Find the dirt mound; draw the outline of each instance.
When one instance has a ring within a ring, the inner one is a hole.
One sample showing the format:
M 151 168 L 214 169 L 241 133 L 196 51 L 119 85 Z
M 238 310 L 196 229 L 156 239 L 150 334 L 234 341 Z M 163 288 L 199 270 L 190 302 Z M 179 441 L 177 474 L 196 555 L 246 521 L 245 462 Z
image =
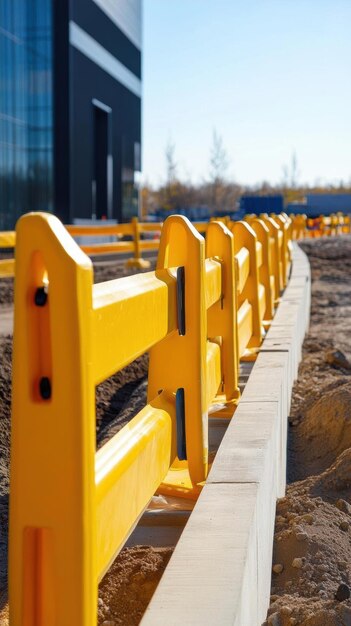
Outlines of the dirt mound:
M 277 509 L 273 562 L 272 599 L 269 615 L 275 615 L 273 622 L 267 621 L 275 626 L 284 626 L 288 624 L 298 624 L 312 626 L 351 624 L 351 603 L 349 599 L 351 564 L 351 506 L 347 500 L 340 499 L 340 492 L 336 494 L 339 499 L 333 499 L 332 494 L 328 492 L 329 503 L 316 493 L 325 493 L 331 482 L 333 489 L 337 492 L 336 485 L 344 487 L 345 470 L 350 466 L 351 450 L 347 450 L 342 454 L 334 465 L 320 476 L 310 478 L 292 485 L 288 488 L 286 497 L 278 501 Z M 343 488 L 343 496 L 350 499 L 350 473 L 348 479 L 348 491 Z
M 347 382 L 324 394 L 305 408 L 303 419 L 294 431 L 293 446 L 295 457 L 295 463 L 299 464 L 305 476 L 319 473 L 329 466 L 340 453 L 351 446 L 351 383 Z
M 351 267 L 351 237 L 342 237 L 337 239 L 303 242 L 302 246 L 309 256 L 312 272 L 312 296 L 311 327 L 303 347 L 303 360 L 300 366 L 298 379 L 294 386 L 291 409 L 288 449 L 288 477 L 290 482 L 285 498 L 278 500 L 274 544 L 271 604 L 265 624 L 272 626 L 351 626 L 350 576 L 351 577 L 351 388 L 350 372 L 351 338 L 349 331 L 351 312 L 351 292 L 348 285 Z
M 319 477 L 317 479 L 315 483 L 315 487 L 319 487 L 321 493 L 323 491 L 328 493 L 329 495 L 334 492 L 337 493 L 343 492 L 343 497 L 351 500 L 351 448 L 347 448 L 330 467 Z
M 121 553 L 99 586 L 98 619 L 98 623 L 102 624 L 106 621 L 114 626 L 120 625 L 137 626 L 154 592 L 172 553 L 172 548 L 150 548 L 150 546 L 137 546 L 132 548 L 125 548 Z

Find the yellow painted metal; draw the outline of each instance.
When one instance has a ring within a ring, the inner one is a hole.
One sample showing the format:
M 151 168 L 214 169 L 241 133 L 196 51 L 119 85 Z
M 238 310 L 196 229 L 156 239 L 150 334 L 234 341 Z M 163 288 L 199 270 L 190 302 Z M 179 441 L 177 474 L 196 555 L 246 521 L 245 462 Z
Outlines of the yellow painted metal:
M 15 274 L 15 259 L 1 259 L 0 262 L 0 278 L 6 278 L 13 277 Z
M 249 251 L 249 273 L 244 285 L 239 279 L 238 288 L 238 325 L 239 347 L 239 355 L 241 359 L 243 355 L 242 346 L 244 337 L 246 342 L 245 349 L 254 349 L 260 346 L 262 340 L 263 332 L 261 322 L 263 315 L 261 312 L 261 306 L 259 290 L 259 271 L 257 257 L 257 239 L 254 231 L 247 222 L 235 222 L 232 227 L 232 232 L 234 236 L 234 245 L 235 257 L 237 262 L 238 278 L 241 272 L 240 267 L 241 252 L 243 248 Z M 247 342 L 248 326 L 248 320 L 251 320 L 251 330 L 249 339 Z M 241 305 L 245 305 L 243 309 L 240 314 Z M 245 266 L 247 256 L 245 252 Z

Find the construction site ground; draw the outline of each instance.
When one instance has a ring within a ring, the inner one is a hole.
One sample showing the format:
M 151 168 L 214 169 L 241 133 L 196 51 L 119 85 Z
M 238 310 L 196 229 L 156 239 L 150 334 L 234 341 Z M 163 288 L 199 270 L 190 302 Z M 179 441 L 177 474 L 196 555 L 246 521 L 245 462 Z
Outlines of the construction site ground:
M 266 623 L 272 626 L 351 626 L 350 575 L 351 569 L 351 412 L 351 336 L 349 329 L 351 314 L 351 237 L 343 237 L 304 241 L 301 245 L 309 257 L 312 271 L 312 306 L 310 331 L 304 343 L 303 357 L 293 395 L 289 426 L 288 459 L 288 484 L 286 496 L 278 502 L 274 546 L 271 604 Z M 167 545 L 126 545 L 99 586 L 98 617 L 99 626 L 136 626 L 140 621 L 172 553 L 175 543 L 174 536 Z M 7 279 L 0 282 L 0 364 L 0 625 L 8 625 L 7 586 L 7 545 L 9 478 L 12 337 L 11 311 L 13 300 L 13 283 Z M 96 388 L 97 442 L 98 448 L 124 425 L 145 404 L 148 360 L 146 354 Z M 106 262 L 95 266 L 95 283 L 126 274 L 122 262 Z

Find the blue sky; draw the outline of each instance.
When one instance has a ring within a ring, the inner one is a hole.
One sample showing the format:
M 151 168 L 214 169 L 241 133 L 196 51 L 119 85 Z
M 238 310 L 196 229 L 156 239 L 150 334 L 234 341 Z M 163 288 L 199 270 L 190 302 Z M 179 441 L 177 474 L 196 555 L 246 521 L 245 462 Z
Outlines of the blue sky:
M 165 179 L 165 146 L 170 139 L 174 143 L 179 176 L 196 182 L 207 177 L 209 168 L 209 153 L 214 127 L 221 135 L 230 160 L 227 176 L 243 184 L 251 184 L 265 180 L 275 183 L 281 180 L 283 164 L 290 164 L 292 152 L 296 151 L 301 182 L 351 180 L 351 0 L 144 0 L 143 61 L 143 178 L 156 185 Z

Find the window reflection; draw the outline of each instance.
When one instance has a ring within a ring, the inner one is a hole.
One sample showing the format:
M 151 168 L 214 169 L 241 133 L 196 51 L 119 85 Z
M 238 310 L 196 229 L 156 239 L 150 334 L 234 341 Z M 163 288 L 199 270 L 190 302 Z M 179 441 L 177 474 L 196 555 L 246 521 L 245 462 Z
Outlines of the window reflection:
M 52 23 L 51 0 L 4 0 L 0 5 L 0 229 L 13 228 L 17 218 L 24 212 L 41 210 L 52 211 L 53 205 L 53 113 L 52 80 Z

